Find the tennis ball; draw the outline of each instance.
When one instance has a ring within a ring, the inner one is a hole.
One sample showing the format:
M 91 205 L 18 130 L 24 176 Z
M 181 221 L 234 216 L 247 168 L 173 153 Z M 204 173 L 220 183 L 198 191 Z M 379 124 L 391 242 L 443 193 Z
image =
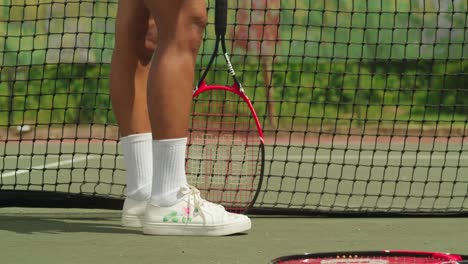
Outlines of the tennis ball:
M 20 125 L 19 127 L 18 125 L 16 129 L 18 133 L 25 133 L 31 131 L 31 126 L 27 125 Z

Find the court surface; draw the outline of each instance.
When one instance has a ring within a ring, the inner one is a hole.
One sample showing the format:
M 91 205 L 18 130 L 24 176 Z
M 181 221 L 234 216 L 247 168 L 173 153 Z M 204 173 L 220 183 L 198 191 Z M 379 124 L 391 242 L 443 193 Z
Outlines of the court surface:
M 223 237 L 206 238 L 200 237 L 162 237 L 141 235 L 138 229 L 124 228 L 119 226 L 119 212 L 106 210 L 0 208 L 0 246 L 2 254 L 1 263 L 69 263 L 195 263 L 266 263 L 277 256 L 308 252 L 356 250 L 401 249 L 443 251 L 468 254 L 468 218 L 305 218 L 283 217 L 253 217 L 253 228 L 249 234 Z

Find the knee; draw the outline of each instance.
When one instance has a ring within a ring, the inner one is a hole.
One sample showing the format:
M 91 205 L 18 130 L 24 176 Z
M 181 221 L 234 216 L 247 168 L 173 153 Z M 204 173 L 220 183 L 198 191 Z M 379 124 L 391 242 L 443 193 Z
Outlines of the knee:
M 142 65 L 147 65 L 151 59 L 157 44 L 157 30 L 154 21 L 151 19 L 143 21 L 136 21 L 138 20 L 129 21 L 122 19 L 118 21 L 116 31 L 116 37 L 114 53 L 125 54 L 137 57 Z
M 203 35 L 205 28 L 207 24 L 207 17 L 206 13 L 202 13 L 204 14 L 196 14 L 188 18 L 189 20 L 186 27 L 187 33 L 189 37 L 189 39 L 187 43 L 189 43 L 189 49 L 194 52 L 198 52 L 198 50 L 200 47 L 203 40 Z
M 205 10 L 202 12 L 194 12 L 189 15 L 188 14 L 187 22 L 186 22 L 192 29 L 197 31 L 200 35 L 201 36 L 208 22 L 208 18 Z
M 199 12 L 191 10 L 191 11 L 181 14 L 182 19 L 177 20 L 167 24 L 168 26 L 164 28 L 160 27 L 161 31 L 160 31 L 158 36 L 159 40 L 159 45 L 177 47 L 180 52 L 185 52 L 198 53 L 198 49 L 199 49 L 203 40 L 203 36 L 204 30 L 207 24 L 207 16 L 205 10 Z
M 145 36 L 144 42 L 144 46 L 142 50 L 142 54 L 144 58 L 151 58 L 157 46 L 157 28 L 155 22 L 153 18 L 150 18 L 148 22 L 147 30 Z

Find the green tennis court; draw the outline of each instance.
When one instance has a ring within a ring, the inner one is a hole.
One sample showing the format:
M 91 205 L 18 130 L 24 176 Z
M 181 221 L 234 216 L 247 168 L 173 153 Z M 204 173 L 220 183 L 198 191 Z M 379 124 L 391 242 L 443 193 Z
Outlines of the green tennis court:
M 119 227 L 119 213 L 115 211 L 74 209 L 46 209 L 2 208 L 0 212 L 0 245 L 2 249 L 2 262 L 7 263 L 139 263 L 266 263 L 275 257 L 307 252 L 322 252 L 350 250 L 389 249 L 405 249 L 456 252 L 466 252 L 466 238 L 468 234 L 468 220 L 464 218 L 329 218 L 274 217 L 253 217 L 253 230 L 247 235 L 242 235 L 214 238 L 188 237 L 158 237 L 141 235 L 138 230 Z

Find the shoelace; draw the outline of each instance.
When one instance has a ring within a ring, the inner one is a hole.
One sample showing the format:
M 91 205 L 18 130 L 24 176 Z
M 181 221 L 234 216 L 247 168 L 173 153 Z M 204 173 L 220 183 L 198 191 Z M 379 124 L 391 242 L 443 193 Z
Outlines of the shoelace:
M 196 187 L 189 185 L 188 184 L 188 189 L 184 191 L 184 194 L 188 194 L 189 196 L 188 203 L 188 207 L 190 207 L 191 201 L 193 197 L 193 201 L 195 209 L 199 211 L 198 212 L 202 218 L 204 223 L 206 223 L 206 217 L 202 208 L 202 207 L 208 203 L 207 201 L 202 198 L 201 199 L 200 192 Z

